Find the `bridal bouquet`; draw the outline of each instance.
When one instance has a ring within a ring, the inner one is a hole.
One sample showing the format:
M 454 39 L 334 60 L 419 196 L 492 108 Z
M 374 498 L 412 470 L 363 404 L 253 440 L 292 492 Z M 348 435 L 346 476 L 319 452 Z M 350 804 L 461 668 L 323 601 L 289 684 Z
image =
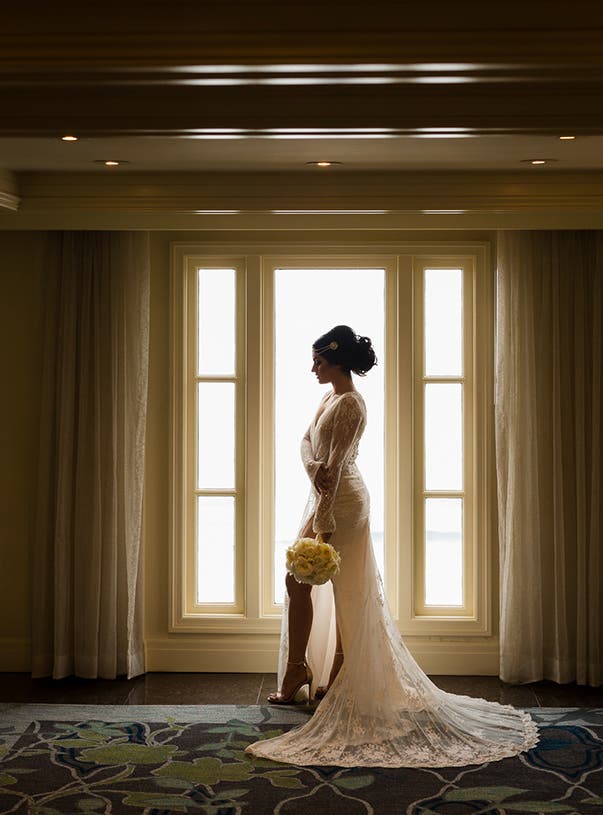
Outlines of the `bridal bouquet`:
M 324 542 L 319 532 L 316 539 L 310 538 L 301 538 L 288 548 L 286 554 L 286 568 L 298 582 L 319 585 L 326 583 L 331 578 L 338 573 L 340 565 L 340 555 L 331 544 Z

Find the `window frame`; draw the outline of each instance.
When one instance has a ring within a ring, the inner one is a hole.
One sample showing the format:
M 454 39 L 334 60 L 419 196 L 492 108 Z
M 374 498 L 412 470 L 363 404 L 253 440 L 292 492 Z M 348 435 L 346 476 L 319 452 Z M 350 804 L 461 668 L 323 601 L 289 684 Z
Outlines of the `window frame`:
M 245 258 L 229 256 L 184 256 L 179 266 L 173 265 L 171 279 L 171 381 L 170 418 L 171 436 L 170 481 L 172 491 L 170 505 L 170 562 L 171 630 L 181 630 L 197 622 L 223 618 L 244 620 L 245 616 L 245 565 L 246 557 L 245 534 L 246 494 L 245 485 L 246 385 L 245 378 Z M 196 547 L 196 500 L 198 495 L 227 495 L 235 498 L 235 598 L 233 603 L 200 603 L 196 601 L 197 552 Z M 199 488 L 196 482 L 198 445 L 196 436 L 197 386 L 199 382 L 233 382 L 235 386 L 235 484 L 233 489 Z M 199 375 L 197 368 L 197 332 L 191 328 L 197 325 L 197 311 L 198 271 L 202 268 L 235 270 L 235 375 Z
M 275 265 L 388 266 L 386 273 L 386 431 L 385 482 L 390 487 L 386 503 L 386 593 L 401 632 L 412 637 L 458 637 L 489 636 L 492 632 L 492 569 L 495 534 L 495 501 L 493 465 L 493 323 L 494 301 L 493 270 L 488 263 L 490 245 L 476 242 L 401 244 L 312 246 L 301 244 L 233 245 L 201 243 L 172 245 L 171 281 L 170 518 L 170 632 L 255 635 L 273 635 L 280 631 L 279 608 L 272 603 L 270 554 L 261 541 L 272 540 L 273 451 L 272 444 L 272 395 L 273 269 Z M 474 375 L 473 426 L 471 430 L 474 501 L 471 514 L 474 566 L 471 582 L 474 601 L 470 616 L 425 614 L 417 605 L 416 577 L 417 559 L 415 524 L 416 403 L 413 385 L 416 371 L 414 335 L 417 262 L 426 260 L 435 265 L 457 267 L 461 259 L 470 264 L 474 308 L 471 323 L 473 338 L 471 349 Z M 244 607 L 235 613 L 203 613 L 192 609 L 184 596 L 190 559 L 186 552 L 186 527 L 182 493 L 186 479 L 183 464 L 186 460 L 184 424 L 186 396 L 184 347 L 186 338 L 190 295 L 183 278 L 192 265 L 215 268 L 221 264 L 240 271 L 239 324 L 244 374 L 241 447 L 244 512 L 240 513 Z
M 473 453 L 475 404 L 474 381 L 474 319 L 473 292 L 475 275 L 473 258 L 434 258 L 414 257 L 414 301 L 415 343 L 414 364 L 415 368 L 414 385 L 415 447 L 424 449 L 425 435 L 425 392 L 427 383 L 459 383 L 462 389 L 463 485 L 460 490 L 428 490 L 425 485 L 425 456 L 415 452 L 414 493 L 414 532 L 415 570 L 414 577 L 414 618 L 475 619 L 475 592 L 474 567 L 477 559 L 474 517 L 475 466 Z M 463 502 L 462 529 L 463 551 L 463 600 L 460 606 L 428 606 L 425 599 L 425 502 L 428 497 L 461 498 Z M 463 277 L 462 295 L 463 369 L 461 376 L 432 376 L 425 373 L 424 313 L 425 295 L 425 273 L 428 269 L 460 269 Z

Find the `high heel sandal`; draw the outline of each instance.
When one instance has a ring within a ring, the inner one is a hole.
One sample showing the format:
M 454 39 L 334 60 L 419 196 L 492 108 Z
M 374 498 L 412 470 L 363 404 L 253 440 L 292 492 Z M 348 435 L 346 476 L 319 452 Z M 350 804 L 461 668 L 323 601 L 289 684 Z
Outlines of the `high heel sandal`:
M 343 664 L 343 659 L 344 655 L 342 651 L 335 651 L 334 658 L 340 656 L 342 659 L 336 674 L 329 682 L 328 686 L 317 686 L 315 693 L 315 699 L 322 700 L 327 693 L 340 670 Z
M 310 699 L 310 690 L 313 677 L 312 673 L 305 661 L 300 662 L 287 662 L 287 666 L 303 666 L 305 669 L 305 677 L 286 698 L 281 692 L 276 692 L 268 695 L 267 699 L 270 704 L 281 705 L 293 704 L 295 697 L 301 688 L 308 684 L 308 696 Z

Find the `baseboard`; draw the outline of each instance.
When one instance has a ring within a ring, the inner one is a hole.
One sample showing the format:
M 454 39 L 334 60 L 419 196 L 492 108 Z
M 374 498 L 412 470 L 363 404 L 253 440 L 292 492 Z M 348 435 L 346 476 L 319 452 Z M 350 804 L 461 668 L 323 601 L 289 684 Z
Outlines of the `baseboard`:
M 415 659 L 424 672 L 430 675 L 481 675 L 486 676 L 499 674 L 499 639 L 492 637 L 467 641 L 417 639 L 411 641 L 407 637 L 405 641 Z
M 146 642 L 146 671 L 190 672 L 267 673 L 276 671 L 279 642 L 278 636 L 245 637 L 204 637 L 183 639 L 177 635 L 170 638 L 149 638 Z M 407 637 L 406 642 L 416 661 L 426 673 L 433 675 L 499 675 L 499 646 L 496 638 L 466 640 L 462 641 Z M 30 639 L 5 637 L 0 639 L 0 672 L 27 672 L 31 670 Z
M 0 672 L 27 672 L 31 670 L 31 643 L 29 638 L 0 637 Z
M 278 657 L 279 634 L 222 635 L 200 634 L 195 636 L 175 634 L 168 637 L 146 637 L 145 642 L 146 671 L 261 673 L 275 671 Z
M 179 638 L 149 638 L 146 642 L 146 671 L 185 672 L 212 672 L 253 673 L 276 672 L 279 637 L 262 636 L 248 641 L 244 638 L 217 637 L 188 639 L 185 643 Z M 494 638 L 466 641 L 415 639 L 407 638 L 406 642 L 414 657 L 425 672 L 432 675 L 498 675 L 499 669 L 498 640 Z

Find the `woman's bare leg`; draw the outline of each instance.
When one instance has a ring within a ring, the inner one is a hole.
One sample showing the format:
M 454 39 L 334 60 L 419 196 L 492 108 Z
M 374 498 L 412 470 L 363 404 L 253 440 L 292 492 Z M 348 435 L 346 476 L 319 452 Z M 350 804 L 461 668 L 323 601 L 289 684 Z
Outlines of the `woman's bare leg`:
M 286 578 L 286 585 L 289 596 L 289 609 L 288 622 L 289 646 L 288 661 L 293 664 L 304 662 L 313 619 L 313 609 L 311 597 L 311 585 L 297 582 L 292 575 L 288 574 Z
M 289 645 L 287 666 L 279 692 L 268 696 L 268 700 L 274 703 L 292 698 L 300 687 L 311 679 L 305 660 L 306 649 L 311 629 L 313 614 L 310 585 L 298 583 L 289 573 L 286 579 L 286 585 L 289 596 L 289 608 L 288 625 Z
M 291 574 L 286 575 L 286 586 L 289 597 L 288 628 L 288 662 L 279 695 L 288 699 L 294 689 L 307 677 L 307 668 L 305 663 L 306 651 L 312 625 L 313 615 L 313 607 L 311 597 L 311 585 L 297 582 Z M 309 519 L 300 536 L 304 537 L 312 535 L 312 519 Z

